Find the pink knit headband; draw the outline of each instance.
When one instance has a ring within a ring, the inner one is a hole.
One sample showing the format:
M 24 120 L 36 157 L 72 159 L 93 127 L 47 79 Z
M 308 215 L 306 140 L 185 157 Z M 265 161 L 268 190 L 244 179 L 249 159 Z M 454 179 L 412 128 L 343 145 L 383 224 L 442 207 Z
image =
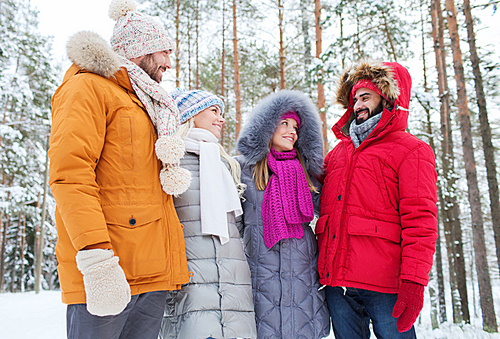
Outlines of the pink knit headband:
M 386 96 L 385 96 L 377 85 L 373 83 L 374 82 L 370 79 L 365 79 L 358 81 L 353 87 L 351 91 L 351 98 L 354 98 L 356 91 L 361 88 L 366 88 L 371 90 L 377 93 L 381 96 L 387 100 Z
M 301 122 L 298 114 L 299 113 L 297 113 L 293 111 L 288 111 L 282 115 L 280 119 L 283 120 L 289 118 L 294 119 L 297 123 L 297 127 L 299 131 L 300 129 Z

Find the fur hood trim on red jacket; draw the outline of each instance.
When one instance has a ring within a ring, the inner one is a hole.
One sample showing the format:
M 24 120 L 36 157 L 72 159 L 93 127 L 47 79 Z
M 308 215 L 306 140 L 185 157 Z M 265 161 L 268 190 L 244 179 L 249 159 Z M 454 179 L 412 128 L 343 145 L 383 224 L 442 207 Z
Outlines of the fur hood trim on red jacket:
M 375 135 L 380 136 L 391 131 L 406 129 L 409 112 L 409 105 L 411 97 L 411 77 L 407 69 L 399 63 L 393 62 L 383 62 L 362 60 L 350 68 L 341 76 L 338 84 L 336 101 L 343 106 L 346 110 L 344 114 L 332 128 L 335 135 L 340 139 L 345 138 L 349 138 L 349 127 L 354 117 L 353 107 L 354 107 L 353 97 L 351 93 L 353 86 L 359 81 L 365 79 L 371 79 L 374 84 L 378 85 L 381 91 L 386 98 L 391 101 L 394 106 L 392 110 L 383 109 L 382 117 L 374 131 L 370 135 Z
M 351 91 L 354 85 L 359 81 L 365 79 L 371 79 L 375 85 L 379 87 L 382 93 L 386 96 L 388 100 L 394 103 L 400 94 L 399 88 L 392 69 L 389 65 L 378 61 L 368 60 L 361 60 L 361 61 L 347 69 L 342 75 L 339 80 L 336 96 L 336 102 L 341 105 L 345 110 L 352 102 L 352 98 Z
M 102 76 L 106 78 L 110 78 L 119 71 L 121 63 L 119 57 L 105 40 L 96 33 L 88 31 L 83 31 L 76 33 L 68 40 L 67 46 L 67 54 L 69 59 L 80 68 Z

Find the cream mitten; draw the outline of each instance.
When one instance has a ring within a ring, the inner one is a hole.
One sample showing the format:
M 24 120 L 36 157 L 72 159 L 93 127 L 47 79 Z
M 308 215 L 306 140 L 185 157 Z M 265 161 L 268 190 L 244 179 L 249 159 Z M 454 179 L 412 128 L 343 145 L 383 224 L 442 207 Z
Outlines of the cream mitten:
M 82 272 L 86 296 L 87 311 L 93 315 L 102 316 L 115 315 L 121 313 L 125 308 L 131 299 L 131 291 L 124 272 L 118 263 L 119 259 L 112 250 L 102 249 L 92 249 L 88 250 L 79 250 L 76 256 L 77 267 Z

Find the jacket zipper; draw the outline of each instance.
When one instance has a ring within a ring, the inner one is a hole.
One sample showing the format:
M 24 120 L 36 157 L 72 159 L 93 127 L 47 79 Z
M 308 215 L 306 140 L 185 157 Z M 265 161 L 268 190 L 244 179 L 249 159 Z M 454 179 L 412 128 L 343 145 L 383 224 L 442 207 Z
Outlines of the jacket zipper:
M 353 165 L 357 159 L 356 148 L 353 153 L 349 164 L 348 173 L 347 172 L 348 177 L 345 188 L 342 194 L 344 196 L 341 211 L 341 218 L 339 222 L 339 228 L 338 232 L 339 242 L 338 246 L 340 251 L 336 251 L 340 254 L 339 258 L 343 257 L 343 248 L 342 250 L 343 242 L 343 235 L 344 231 L 343 226 L 346 219 L 345 209 L 349 194 L 349 188 L 352 176 Z M 342 266 L 338 266 L 338 271 L 342 272 Z M 349 159 L 348 151 L 346 146 L 346 155 Z M 336 272 L 334 268 L 334 272 L 333 276 L 336 277 Z M 339 264 L 344 265 L 345 261 L 344 261 Z M 335 265 L 332 266 L 335 268 Z
M 342 239 L 343 231 L 343 224 L 346 218 L 345 213 L 345 207 L 348 199 L 350 182 L 351 182 L 353 165 L 357 160 L 359 152 L 360 147 L 354 149 L 354 151 L 351 157 L 351 160 L 349 164 L 348 174 L 347 172 L 348 177 L 345 188 L 344 192 L 342 194 L 344 198 L 341 211 L 342 215 L 339 224 L 340 226 L 338 231 L 339 247 L 341 253 L 342 251 L 342 245 L 343 237 Z M 336 258 L 332 258 L 332 265 L 333 269 L 332 274 L 332 281 L 336 277 L 336 273 L 342 269 L 340 265 L 337 269 L 333 262 Z M 387 126 L 394 118 L 395 114 L 392 115 L 380 131 L 384 131 Z M 346 149 L 346 157 L 349 157 L 347 148 L 344 144 L 344 148 Z M 341 130 L 341 131 L 347 139 L 347 135 Z M 377 136 L 373 136 L 369 139 L 375 138 Z M 343 255 L 337 251 L 341 257 Z M 398 109 L 399 105 L 395 108 Z M 345 263 L 341 263 L 342 266 Z M 366 148 L 367 146 L 362 147 Z

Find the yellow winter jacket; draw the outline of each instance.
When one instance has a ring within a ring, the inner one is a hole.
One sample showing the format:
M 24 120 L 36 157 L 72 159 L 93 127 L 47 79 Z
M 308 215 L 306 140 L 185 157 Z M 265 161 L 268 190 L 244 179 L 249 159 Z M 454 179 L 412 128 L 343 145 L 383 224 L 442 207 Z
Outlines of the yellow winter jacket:
M 105 242 L 110 242 L 115 253 L 120 259 L 119 264 L 124 270 L 131 288 L 132 295 L 154 291 L 178 289 L 189 280 L 182 227 L 175 212 L 172 197 L 163 192 L 159 179 L 161 164 L 155 155 L 154 144 L 157 138 L 155 129 L 144 107 L 134 92 L 125 69 L 121 68 L 110 79 L 96 74 L 73 64 L 66 73 L 63 82 L 52 98 L 53 116 L 50 151 L 50 187 L 57 203 L 56 220 L 59 239 L 56 248 L 63 302 L 68 304 L 85 303 L 85 295 L 82 276 L 76 265 L 75 258 L 77 251 L 89 245 Z

